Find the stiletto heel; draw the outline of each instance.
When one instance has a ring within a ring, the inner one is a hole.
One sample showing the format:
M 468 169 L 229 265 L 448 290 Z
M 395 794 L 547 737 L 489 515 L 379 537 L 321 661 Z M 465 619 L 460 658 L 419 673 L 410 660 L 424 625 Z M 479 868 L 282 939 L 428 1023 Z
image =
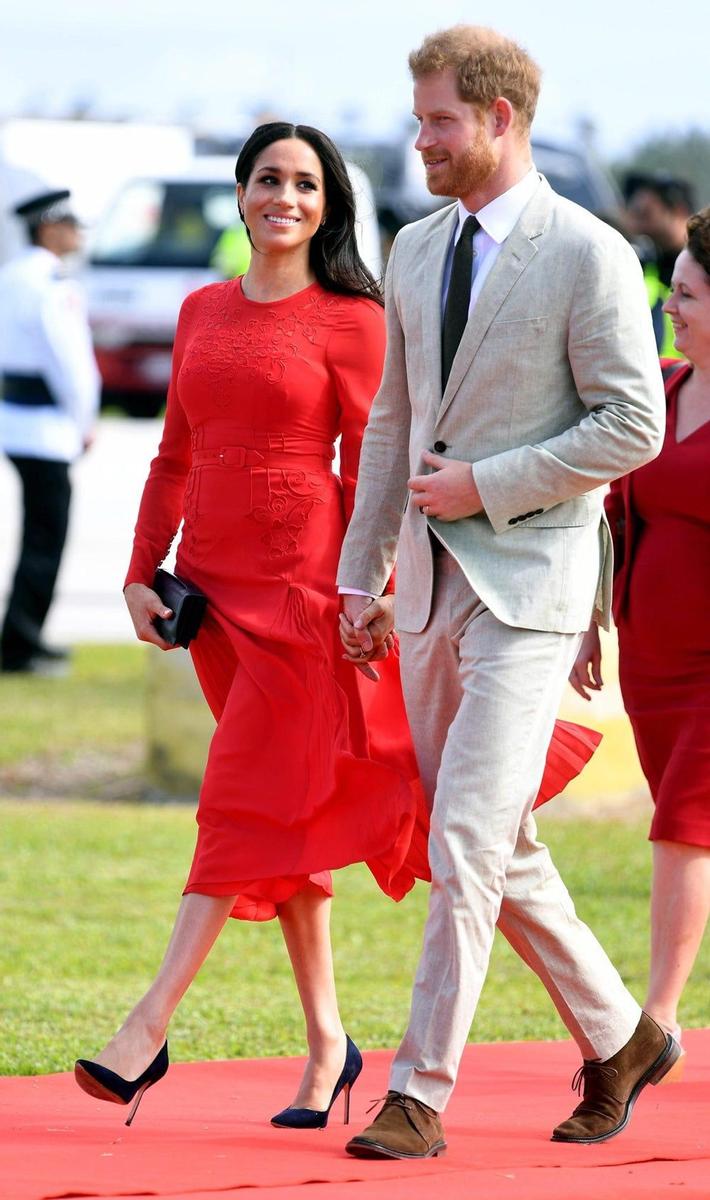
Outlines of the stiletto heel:
M 131 1126 L 143 1096 L 148 1089 L 162 1079 L 167 1072 L 169 1066 L 168 1045 L 167 1040 L 152 1062 L 138 1078 L 132 1081 L 126 1080 L 120 1075 L 101 1065 L 90 1060 L 77 1060 L 75 1067 L 75 1078 L 79 1087 L 93 1097 L 117 1104 L 127 1105 L 134 1101 L 133 1105 L 125 1124 Z
M 129 1127 L 132 1123 L 144 1094 L 152 1084 L 147 1082 L 139 1091 L 137 1094 L 131 1110 L 128 1117 L 125 1122 L 125 1125 Z
M 349 1124 L 350 1106 L 350 1093 L 362 1069 L 362 1058 L 358 1048 L 346 1034 L 346 1054 L 344 1067 L 334 1089 L 327 1109 L 322 1111 L 305 1108 L 289 1107 L 283 1110 L 271 1119 L 271 1124 L 279 1128 L 324 1129 L 327 1125 L 330 1112 L 341 1091 L 344 1092 L 345 1111 L 344 1116 L 344 1124 Z

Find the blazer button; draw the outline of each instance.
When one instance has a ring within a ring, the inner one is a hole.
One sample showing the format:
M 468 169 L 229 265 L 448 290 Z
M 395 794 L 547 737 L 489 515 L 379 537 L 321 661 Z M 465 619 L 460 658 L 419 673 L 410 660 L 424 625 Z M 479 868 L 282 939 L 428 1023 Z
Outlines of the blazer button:
M 508 520 L 508 524 L 511 525 L 515 525 L 521 519 L 518 517 L 513 517 Z
M 533 516 L 540 515 L 544 514 L 544 509 L 540 508 L 533 513 Z
M 434 443 L 434 451 L 438 454 L 442 454 L 446 451 L 447 447 L 446 443 L 440 440 L 439 440 Z

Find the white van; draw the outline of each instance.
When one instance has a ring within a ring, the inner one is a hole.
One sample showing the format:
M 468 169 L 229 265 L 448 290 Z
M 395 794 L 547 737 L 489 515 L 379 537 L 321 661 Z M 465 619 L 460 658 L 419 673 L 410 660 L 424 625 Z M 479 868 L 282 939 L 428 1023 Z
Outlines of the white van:
M 240 233 L 235 196 L 234 158 L 225 156 L 196 157 L 186 169 L 174 174 L 164 173 L 132 179 L 122 186 L 93 231 L 85 277 L 95 349 L 103 381 L 105 403 L 116 403 L 133 416 L 154 416 L 161 409 L 169 380 L 172 344 L 179 308 L 187 293 L 238 270 L 225 270 L 220 248 Z M 347 164 L 357 201 L 359 246 L 364 260 L 376 279 L 382 274 L 381 245 L 374 198 L 368 178 L 358 166 Z

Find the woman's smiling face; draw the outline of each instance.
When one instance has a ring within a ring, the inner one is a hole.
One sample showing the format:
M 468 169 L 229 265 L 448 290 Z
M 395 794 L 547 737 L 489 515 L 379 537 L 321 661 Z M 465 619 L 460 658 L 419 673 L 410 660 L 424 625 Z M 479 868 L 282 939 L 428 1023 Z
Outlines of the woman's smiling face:
M 326 202 L 322 167 L 318 155 L 308 143 L 297 138 L 274 141 L 259 154 L 245 187 L 237 185 L 237 197 L 255 249 L 265 254 L 291 252 L 309 243 L 324 219 Z
M 710 365 L 710 277 L 687 248 L 679 254 L 674 267 L 672 281 L 672 292 L 663 307 L 670 317 L 674 330 L 676 348 L 692 362 L 701 365 Z

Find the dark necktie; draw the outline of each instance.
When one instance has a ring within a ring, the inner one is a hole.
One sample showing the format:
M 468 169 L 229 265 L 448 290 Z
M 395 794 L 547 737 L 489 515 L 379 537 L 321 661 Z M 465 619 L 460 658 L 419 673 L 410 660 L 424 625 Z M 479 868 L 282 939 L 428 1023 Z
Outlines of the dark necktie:
M 446 386 L 453 361 L 467 322 L 472 282 L 473 250 L 473 238 L 480 225 L 476 217 L 472 215 L 466 219 L 454 251 L 451 274 L 442 327 L 442 393 Z

